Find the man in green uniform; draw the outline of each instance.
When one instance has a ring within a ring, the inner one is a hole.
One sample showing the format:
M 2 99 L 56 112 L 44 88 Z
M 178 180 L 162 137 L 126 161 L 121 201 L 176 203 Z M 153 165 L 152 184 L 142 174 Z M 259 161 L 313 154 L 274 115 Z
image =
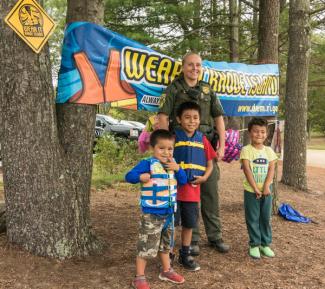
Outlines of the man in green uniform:
M 185 55 L 182 62 L 182 74 L 169 85 L 161 97 L 158 114 L 159 127 L 172 130 L 177 127 L 176 114 L 177 109 L 182 102 L 191 101 L 198 103 L 201 108 L 201 116 L 200 129 L 212 143 L 215 135 L 215 130 L 219 137 L 219 146 L 217 150 L 218 161 L 224 156 L 225 136 L 225 127 L 223 119 L 223 110 L 221 105 L 215 94 L 208 83 L 198 80 L 202 70 L 202 62 L 201 58 L 198 54 L 190 52 Z M 229 251 L 229 246 L 223 242 L 222 238 L 220 217 L 219 214 L 219 198 L 218 193 L 219 167 L 215 161 L 212 174 L 205 183 L 201 184 L 201 213 L 209 243 L 213 247 L 220 252 L 225 253 Z M 191 248 L 192 255 L 199 255 L 199 229 L 197 228 L 193 233 Z

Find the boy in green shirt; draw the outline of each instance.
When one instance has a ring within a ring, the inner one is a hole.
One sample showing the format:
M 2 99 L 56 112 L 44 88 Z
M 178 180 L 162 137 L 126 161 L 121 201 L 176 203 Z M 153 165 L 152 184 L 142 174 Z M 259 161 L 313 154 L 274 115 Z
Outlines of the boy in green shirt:
M 244 198 L 245 218 L 249 236 L 249 254 L 252 258 L 259 259 L 262 254 L 268 257 L 276 256 L 269 246 L 272 241 L 272 232 L 270 223 L 272 207 L 271 185 L 273 180 L 275 164 L 277 157 L 272 148 L 263 145 L 267 137 L 267 121 L 261 118 L 253 118 L 248 125 L 248 131 L 252 143 L 244 147 L 241 152 L 240 158 L 245 176 L 244 185 Z

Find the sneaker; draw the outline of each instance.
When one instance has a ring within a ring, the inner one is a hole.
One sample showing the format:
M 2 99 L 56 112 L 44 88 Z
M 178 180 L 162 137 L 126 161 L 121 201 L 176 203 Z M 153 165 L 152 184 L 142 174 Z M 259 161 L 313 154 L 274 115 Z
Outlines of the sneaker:
M 219 240 L 211 241 L 209 242 L 210 246 L 214 247 L 218 252 L 223 253 L 227 253 L 229 251 L 230 247 L 230 246 L 225 243 L 224 242 L 222 239 L 217 239 Z
M 264 256 L 272 258 L 275 257 L 275 254 L 272 249 L 268 246 L 260 246 L 260 251 Z
M 198 244 L 196 243 L 191 243 L 190 250 L 190 255 L 193 256 L 199 256 L 200 252 L 200 249 Z
M 198 263 L 196 263 L 193 257 L 189 255 L 184 255 L 180 254 L 179 257 L 178 261 L 180 265 L 182 265 L 186 270 L 193 271 L 193 272 L 196 271 L 200 270 L 200 267 Z
M 150 289 L 150 287 L 147 281 L 146 280 L 145 276 L 136 276 L 134 280 L 133 280 L 131 284 L 132 288 L 137 289 Z
M 254 246 L 256 247 L 250 247 L 249 250 L 249 254 L 252 258 L 256 259 L 260 259 L 261 255 L 260 257 L 260 251 L 258 246 Z
M 164 281 L 168 281 L 177 284 L 181 284 L 185 282 L 185 281 L 184 277 L 178 274 L 171 268 L 170 267 L 169 271 L 165 272 L 161 272 L 159 275 L 159 279 Z

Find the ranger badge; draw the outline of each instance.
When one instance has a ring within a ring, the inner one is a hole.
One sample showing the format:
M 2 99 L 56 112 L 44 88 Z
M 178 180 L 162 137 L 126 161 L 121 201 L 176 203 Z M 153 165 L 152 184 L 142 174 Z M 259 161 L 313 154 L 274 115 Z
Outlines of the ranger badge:
M 205 94 L 209 94 L 210 90 L 210 87 L 208 86 L 203 86 L 202 88 L 202 92 Z
M 162 108 L 166 100 L 166 93 L 162 93 L 164 94 L 161 94 L 159 101 L 159 108 Z

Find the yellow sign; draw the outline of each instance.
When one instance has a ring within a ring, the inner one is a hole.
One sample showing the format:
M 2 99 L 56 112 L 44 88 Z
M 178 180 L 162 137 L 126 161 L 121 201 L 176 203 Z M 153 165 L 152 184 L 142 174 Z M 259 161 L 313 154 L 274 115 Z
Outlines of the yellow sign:
M 42 48 L 47 41 L 49 37 L 54 30 L 56 25 L 53 20 L 49 17 L 41 6 L 36 1 L 32 0 L 19 0 L 10 12 L 5 19 L 5 22 L 38 54 Z

